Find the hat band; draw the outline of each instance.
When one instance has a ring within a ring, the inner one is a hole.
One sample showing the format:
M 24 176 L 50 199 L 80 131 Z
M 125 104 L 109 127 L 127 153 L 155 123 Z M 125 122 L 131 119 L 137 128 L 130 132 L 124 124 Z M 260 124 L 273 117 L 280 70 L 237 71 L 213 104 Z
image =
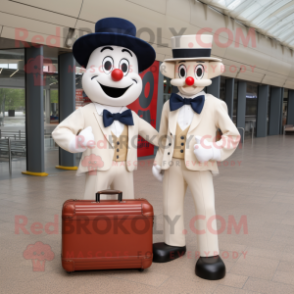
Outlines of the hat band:
M 98 29 L 97 28 L 96 33 L 105 33 L 103 32 L 110 33 L 117 33 L 129 35 L 133 36 L 132 32 L 129 30 L 118 28 L 100 28 L 102 29 Z
M 206 57 L 210 57 L 211 55 L 211 49 L 205 48 L 199 48 L 197 49 L 174 49 L 172 50 L 173 56 L 173 58 L 191 58 Z

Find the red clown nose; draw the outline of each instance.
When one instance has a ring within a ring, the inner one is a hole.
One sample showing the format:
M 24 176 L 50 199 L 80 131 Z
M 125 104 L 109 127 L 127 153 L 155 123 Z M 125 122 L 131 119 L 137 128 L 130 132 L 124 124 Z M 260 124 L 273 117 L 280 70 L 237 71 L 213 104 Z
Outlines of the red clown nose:
M 187 77 L 185 81 L 186 85 L 191 86 L 194 84 L 194 78 L 192 77 Z
M 123 78 L 123 74 L 122 70 L 118 69 L 114 69 L 111 74 L 113 80 L 115 81 L 119 81 Z

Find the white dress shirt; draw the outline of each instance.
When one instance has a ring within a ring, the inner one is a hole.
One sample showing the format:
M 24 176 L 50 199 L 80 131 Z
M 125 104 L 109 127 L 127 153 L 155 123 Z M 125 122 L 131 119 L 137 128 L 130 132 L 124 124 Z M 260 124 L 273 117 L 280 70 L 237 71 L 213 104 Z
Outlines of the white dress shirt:
M 99 115 L 102 116 L 103 114 L 103 110 L 105 109 L 109 111 L 109 112 L 113 114 L 116 113 L 121 113 L 127 110 L 128 110 L 128 108 L 123 106 L 124 107 L 118 107 L 102 105 L 97 103 L 95 103 L 96 110 Z M 116 120 L 114 120 L 110 127 L 113 134 L 117 137 L 119 137 L 123 131 L 125 125 L 120 122 Z
M 191 106 L 192 105 L 184 105 L 179 109 L 178 120 L 179 127 L 180 127 L 182 131 L 184 130 L 191 125 L 192 119 L 193 119 L 194 111 Z M 205 93 L 206 92 L 202 91 L 200 92 L 194 96 L 187 96 L 180 93 L 176 93 L 179 95 L 183 98 L 194 98 L 200 95 L 204 95 L 205 97 Z

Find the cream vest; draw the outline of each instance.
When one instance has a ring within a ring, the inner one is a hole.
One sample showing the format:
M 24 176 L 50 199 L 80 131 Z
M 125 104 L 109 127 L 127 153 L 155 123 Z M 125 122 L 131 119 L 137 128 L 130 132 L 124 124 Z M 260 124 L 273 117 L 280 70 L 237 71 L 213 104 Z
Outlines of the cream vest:
M 126 161 L 127 157 L 128 147 L 128 128 L 125 124 L 123 131 L 119 137 L 117 138 L 112 132 L 112 140 L 114 144 L 114 149 L 115 147 L 113 161 L 118 162 Z
M 173 157 L 174 158 L 180 159 L 184 159 L 185 157 L 186 138 L 189 128 L 188 126 L 185 130 L 183 130 L 181 129 L 177 123 L 177 125 L 175 139 L 175 143 Z

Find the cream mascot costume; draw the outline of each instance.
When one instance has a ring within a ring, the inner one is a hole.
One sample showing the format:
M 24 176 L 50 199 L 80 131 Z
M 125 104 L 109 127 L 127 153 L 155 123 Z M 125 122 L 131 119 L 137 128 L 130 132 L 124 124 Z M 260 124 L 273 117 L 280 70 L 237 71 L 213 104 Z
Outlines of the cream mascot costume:
M 211 79 L 219 75 L 224 66 L 219 59 L 210 57 L 213 37 L 209 35 L 185 35 L 172 37 L 172 48 L 173 58 L 165 60 L 160 69 L 163 75 L 171 79 L 171 84 L 178 87 L 179 93 L 171 95 L 170 100 L 165 103 L 163 109 L 159 134 L 160 138 L 159 147 L 153 168 L 153 174 L 158 180 L 163 181 L 164 229 L 164 242 L 153 244 L 153 261 L 158 262 L 165 262 L 173 260 L 186 253 L 184 219 L 184 197 L 188 186 L 191 191 L 195 202 L 197 221 L 196 219 L 197 244 L 200 255 L 195 268 L 196 275 L 205 279 L 214 280 L 223 278 L 225 274 L 225 266 L 219 255 L 218 237 L 216 231 L 214 186 L 213 185 L 213 174 L 218 173 L 217 161 L 222 161 L 228 158 L 237 147 L 239 140 L 239 133 L 228 114 L 226 103 L 219 99 L 202 91 L 212 83 Z M 222 133 L 221 140 L 215 142 L 216 134 L 219 128 Z
M 74 153 L 83 152 L 77 174 L 86 173 L 86 185 L 84 199 L 94 199 L 96 191 L 109 188 L 121 190 L 124 194 L 124 199 L 134 199 L 133 171 L 137 166 L 137 139 L 139 135 L 151 143 L 157 145 L 158 137 L 157 131 L 148 123 L 126 107 L 138 98 L 142 90 L 142 82 L 139 73 L 151 66 L 155 59 L 155 52 L 151 45 L 136 37 L 136 27 L 129 21 L 118 18 L 106 18 L 96 22 L 95 33 L 83 36 L 76 41 L 73 47 L 73 54 L 76 59 L 86 70 L 82 78 L 83 89 L 92 102 L 84 107 L 78 109 L 59 124 L 52 134 L 55 141 L 60 147 L 69 152 Z

